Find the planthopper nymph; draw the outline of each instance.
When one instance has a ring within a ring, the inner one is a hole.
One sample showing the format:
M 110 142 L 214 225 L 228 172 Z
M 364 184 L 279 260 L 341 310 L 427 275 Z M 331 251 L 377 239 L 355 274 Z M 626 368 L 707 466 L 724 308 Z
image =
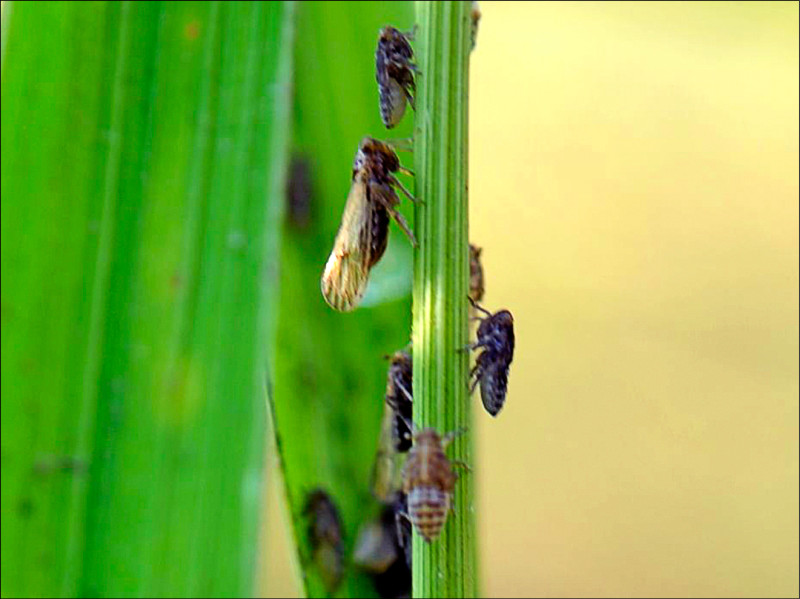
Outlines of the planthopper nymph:
M 406 495 L 408 512 L 407 517 L 426 542 L 430 542 L 440 534 L 452 505 L 452 496 L 458 477 L 452 466 L 462 464 L 451 462 L 443 452 L 455 435 L 463 431 L 448 434 L 442 439 L 434 428 L 426 428 L 414 434 L 413 443 L 403 470 L 403 491 Z
M 415 66 L 412 62 L 413 52 L 407 35 L 390 26 L 386 26 L 380 32 L 375 58 L 376 62 L 376 78 L 378 85 L 381 117 L 385 126 L 390 129 L 399 123 L 405 113 L 406 101 L 415 109 L 414 100 L 415 89 L 414 72 Z
M 366 289 L 371 268 L 380 260 L 387 246 L 390 215 L 416 247 L 416 241 L 406 221 L 396 208 L 400 200 L 394 188 L 399 188 L 410 200 L 415 200 L 395 176 L 395 172 L 410 172 L 401 167 L 395 151 L 387 144 L 366 136 L 360 143 L 353 165 L 351 185 L 340 227 L 321 279 L 321 291 L 326 302 L 337 311 L 351 311 L 356 308 Z

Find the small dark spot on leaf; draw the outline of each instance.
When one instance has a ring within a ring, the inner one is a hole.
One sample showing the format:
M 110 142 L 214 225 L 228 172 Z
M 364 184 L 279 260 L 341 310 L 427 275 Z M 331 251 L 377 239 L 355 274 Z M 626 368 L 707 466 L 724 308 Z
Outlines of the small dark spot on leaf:
M 197 20 L 193 20 L 186 24 L 184 28 L 184 36 L 187 40 L 192 41 L 196 40 L 199 36 L 200 30 L 200 25 Z
M 291 162 L 287 187 L 288 219 L 291 225 L 299 229 L 305 229 L 310 223 L 313 194 L 311 173 L 312 173 L 311 163 L 307 157 L 300 155 L 294 155 Z
M 20 500 L 18 507 L 18 513 L 21 518 L 26 519 L 30 518 L 33 512 L 34 507 L 32 502 L 30 498 L 25 497 Z

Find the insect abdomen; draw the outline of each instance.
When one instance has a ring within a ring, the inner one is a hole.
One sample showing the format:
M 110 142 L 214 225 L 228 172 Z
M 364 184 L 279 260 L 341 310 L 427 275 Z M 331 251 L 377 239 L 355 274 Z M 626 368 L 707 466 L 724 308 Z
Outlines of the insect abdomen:
M 388 241 L 389 213 L 385 209 L 379 206 L 372 206 L 371 211 L 371 242 L 369 264 L 370 268 L 376 264 L 381 259 L 386 249 Z
M 508 366 L 503 363 L 493 363 L 484 371 L 480 379 L 480 386 L 482 403 L 489 414 L 494 417 L 500 412 L 505 402 L 507 390 L 508 372 Z
M 403 116 L 405 111 L 407 98 L 406 93 L 400 85 L 393 79 L 389 78 L 386 84 L 379 85 L 379 89 L 380 111 L 382 120 L 385 126 L 390 129 L 399 123 Z
M 441 489 L 431 486 L 419 486 L 411 489 L 407 496 L 409 518 L 414 526 L 424 539 L 429 542 L 438 537 L 445 523 L 450 506 L 451 500 L 450 493 Z

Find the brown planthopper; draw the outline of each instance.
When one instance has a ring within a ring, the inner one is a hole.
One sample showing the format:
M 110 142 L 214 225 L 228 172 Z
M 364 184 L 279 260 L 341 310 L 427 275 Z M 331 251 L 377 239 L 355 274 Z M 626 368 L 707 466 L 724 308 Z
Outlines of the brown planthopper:
M 471 384 L 470 393 L 480 383 L 482 403 L 489 414 L 496 417 L 504 405 L 507 391 L 508 371 L 513 358 L 515 339 L 513 325 L 514 321 L 511 313 L 507 310 L 502 310 L 492 314 L 475 303 L 469 298 L 474 308 L 486 314 L 486 318 L 480 319 L 476 342 L 468 346 L 468 349 L 484 348 L 469 376 L 474 379 Z
M 412 442 L 412 432 L 408 425 L 412 419 L 412 407 L 413 398 L 412 394 L 413 364 L 411 356 L 408 352 L 402 350 L 396 352 L 392 355 L 388 372 L 385 399 L 386 404 L 392 408 L 393 412 L 392 436 L 395 450 L 401 453 L 405 453 L 410 449 Z
M 407 512 L 405 495 L 399 491 L 390 497 L 387 502 L 383 503 L 379 517 L 366 523 L 361 527 L 354 548 L 353 561 L 357 566 L 371 575 L 377 591 L 381 597 L 410 597 L 411 585 L 411 525 L 408 519 L 400 517 Z
M 389 217 L 393 217 L 415 247 L 416 241 L 406 221 L 396 208 L 400 200 L 394 188 L 400 189 L 411 201 L 415 200 L 396 177 L 395 172 L 411 172 L 401 167 L 395 151 L 388 144 L 366 136 L 360 143 L 353 165 L 351 188 L 347 199 L 341 224 L 321 279 L 321 290 L 324 298 L 331 307 L 339 311 L 350 311 L 356 308 L 366 289 L 370 270 L 381 258 L 387 246 Z
M 376 63 L 376 78 L 378 85 L 381 117 L 385 126 L 390 129 L 399 123 L 405 113 L 406 101 L 415 109 L 414 99 L 415 89 L 414 71 L 416 67 L 413 63 L 413 51 L 409 42 L 411 35 L 405 34 L 393 27 L 387 26 L 380 31 L 375 57 Z
M 338 511 L 331 497 L 324 490 L 316 489 L 308 495 L 303 513 L 309 518 L 308 534 L 312 550 L 312 557 L 318 572 L 328 592 L 333 594 L 341 583 L 344 573 L 344 547 L 342 535 L 342 526 Z
M 438 537 L 445 523 L 449 511 L 452 507 L 452 496 L 458 476 L 453 469 L 454 465 L 465 466 L 459 462 L 453 464 L 443 452 L 455 436 L 464 430 L 450 433 L 441 438 L 434 428 L 426 428 L 413 434 L 413 443 L 403 470 L 403 491 L 406 495 L 408 511 L 406 516 L 424 539 L 429 542 Z
M 473 303 L 477 303 L 482 300 L 484 293 L 484 278 L 483 269 L 480 258 L 483 249 L 470 243 L 469 247 L 470 267 L 470 280 L 469 295 Z
M 472 0 L 470 13 L 471 29 L 471 49 L 474 49 L 476 45 L 479 25 L 482 14 L 477 0 Z
M 383 357 L 390 360 L 385 393 L 385 405 L 378 447 L 374 461 L 371 479 L 373 495 L 385 503 L 400 487 L 399 475 L 402 462 L 402 454 L 407 453 L 412 444 L 412 432 L 411 427 L 413 403 L 412 388 L 413 363 L 410 353 L 404 349 Z

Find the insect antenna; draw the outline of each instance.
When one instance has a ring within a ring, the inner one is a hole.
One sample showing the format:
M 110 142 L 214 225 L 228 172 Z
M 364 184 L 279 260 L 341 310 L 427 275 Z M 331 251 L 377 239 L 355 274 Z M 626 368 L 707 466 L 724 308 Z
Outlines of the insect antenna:
M 478 310 L 482 312 L 488 316 L 492 316 L 492 313 L 482 307 L 478 304 L 468 295 L 467 298 L 472 306 Z M 483 319 L 477 318 L 481 321 Z

